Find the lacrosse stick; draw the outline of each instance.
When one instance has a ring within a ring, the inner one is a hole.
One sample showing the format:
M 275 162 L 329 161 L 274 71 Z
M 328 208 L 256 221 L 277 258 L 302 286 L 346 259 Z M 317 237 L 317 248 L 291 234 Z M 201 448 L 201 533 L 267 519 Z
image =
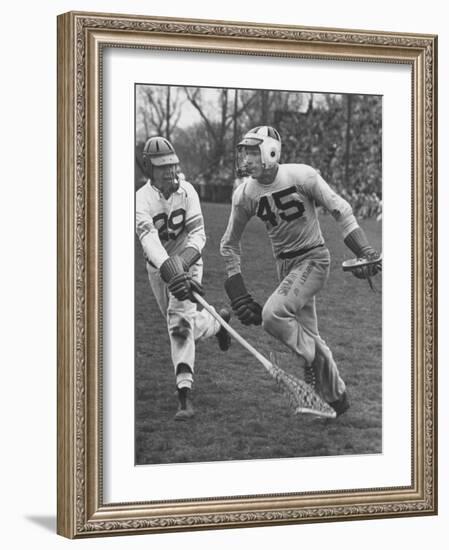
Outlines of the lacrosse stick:
M 322 417 L 329 418 L 336 418 L 336 411 L 329 405 L 316 393 L 312 387 L 302 380 L 298 379 L 282 370 L 274 361 L 270 361 L 250 344 L 217 313 L 199 294 L 193 291 L 192 293 L 196 301 L 216 319 L 220 325 L 226 329 L 230 335 L 234 337 L 238 342 L 258 360 L 286 395 L 295 413 L 311 414 Z

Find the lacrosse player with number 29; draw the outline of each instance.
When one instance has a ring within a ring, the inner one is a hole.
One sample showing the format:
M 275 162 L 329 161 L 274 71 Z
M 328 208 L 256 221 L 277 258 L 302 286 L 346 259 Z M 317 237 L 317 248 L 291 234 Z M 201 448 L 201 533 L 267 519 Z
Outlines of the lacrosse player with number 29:
M 344 242 L 361 262 L 352 272 L 356 277 L 369 279 L 381 270 L 380 254 L 370 245 L 364 232 L 359 226 L 349 204 L 332 190 L 316 170 L 306 164 L 280 164 L 281 138 L 277 130 L 269 126 L 260 126 L 248 131 L 237 147 L 237 171 L 246 176 L 242 184 L 234 190 L 229 221 L 221 242 L 221 253 L 225 261 L 227 273 L 225 288 L 236 316 L 245 325 L 262 325 L 267 332 L 287 345 L 297 356 L 299 365 L 304 368 L 305 379 L 340 416 L 350 407 L 345 384 L 340 375 L 331 351 L 318 332 L 315 296 L 324 286 L 329 276 L 330 255 L 323 238 L 318 217 L 317 206 L 322 206 L 330 212 L 340 227 Z M 265 223 L 275 257 L 280 283 L 262 308 L 253 298 L 246 288 L 241 271 L 241 252 L 240 241 L 246 225 L 254 215 Z
M 167 322 L 179 404 L 174 420 L 185 420 L 195 415 L 189 394 L 193 381 L 195 354 L 195 341 L 215 335 L 221 350 L 226 351 L 230 344 L 230 336 L 208 311 L 198 310 L 192 293 L 204 294 L 201 283 L 203 268 L 201 254 L 206 238 L 199 197 L 192 185 L 179 175 L 179 159 L 171 143 L 165 138 L 159 136 L 147 139 L 142 153 L 143 163 L 148 181 L 136 192 L 136 231 L 143 249 L 150 285 L 159 307 Z M 218 314 L 226 321 L 230 320 L 230 311 L 223 309 Z

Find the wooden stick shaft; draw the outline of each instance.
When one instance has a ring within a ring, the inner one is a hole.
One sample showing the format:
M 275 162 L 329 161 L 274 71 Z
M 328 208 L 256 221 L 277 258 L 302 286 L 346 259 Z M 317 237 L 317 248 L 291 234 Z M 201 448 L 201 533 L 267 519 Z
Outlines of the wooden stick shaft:
M 271 362 L 267 359 L 250 344 L 232 327 L 210 306 L 204 298 L 197 293 L 193 292 L 195 298 L 220 324 L 223 327 L 246 349 L 266 368 L 269 369 L 271 368 Z

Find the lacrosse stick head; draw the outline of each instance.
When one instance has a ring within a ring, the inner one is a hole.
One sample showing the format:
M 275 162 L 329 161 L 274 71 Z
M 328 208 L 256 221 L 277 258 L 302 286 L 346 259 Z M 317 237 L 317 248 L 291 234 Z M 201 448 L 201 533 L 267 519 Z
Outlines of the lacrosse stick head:
M 368 268 L 371 266 L 377 266 L 381 267 L 382 263 L 382 254 L 377 257 L 372 259 L 362 258 L 354 258 L 346 260 L 342 262 L 342 267 L 343 271 L 355 272 L 361 268 Z
M 277 383 L 280 388 L 286 396 L 295 415 L 296 414 L 307 414 L 318 417 L 327 418 L 336 418 L 336 412 L 328 403 L 324 401 L 312 387 L 304 381 L 286 372 L 278 366 L 274 352 L 270 354 L 271 368 L 270 373 Z
M 342 262 L 342 267 L 343 271 L 351 272 L 357 279 L 364 279 L 368 281 L 371 290 L 377 291 L 372 280 L 372 278 L 378 273 L 382 271 L 382 254 L 380 254 L 371 258 L 354 258 Z

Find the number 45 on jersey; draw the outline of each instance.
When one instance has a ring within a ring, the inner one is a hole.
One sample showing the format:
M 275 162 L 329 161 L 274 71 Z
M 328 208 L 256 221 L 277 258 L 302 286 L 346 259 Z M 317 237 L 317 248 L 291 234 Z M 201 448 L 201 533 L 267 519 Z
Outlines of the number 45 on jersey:
M 292 195 L 297 194 L 297 189 L 294 186 L 275 192 L 270 195 L 265 195 L 260 198 L 256 215 L 263 221 L 274 226 L 278 225 L 280 219 L 289 222 L 299 218 L 303 216 L 305 209 L 303 202 Z

